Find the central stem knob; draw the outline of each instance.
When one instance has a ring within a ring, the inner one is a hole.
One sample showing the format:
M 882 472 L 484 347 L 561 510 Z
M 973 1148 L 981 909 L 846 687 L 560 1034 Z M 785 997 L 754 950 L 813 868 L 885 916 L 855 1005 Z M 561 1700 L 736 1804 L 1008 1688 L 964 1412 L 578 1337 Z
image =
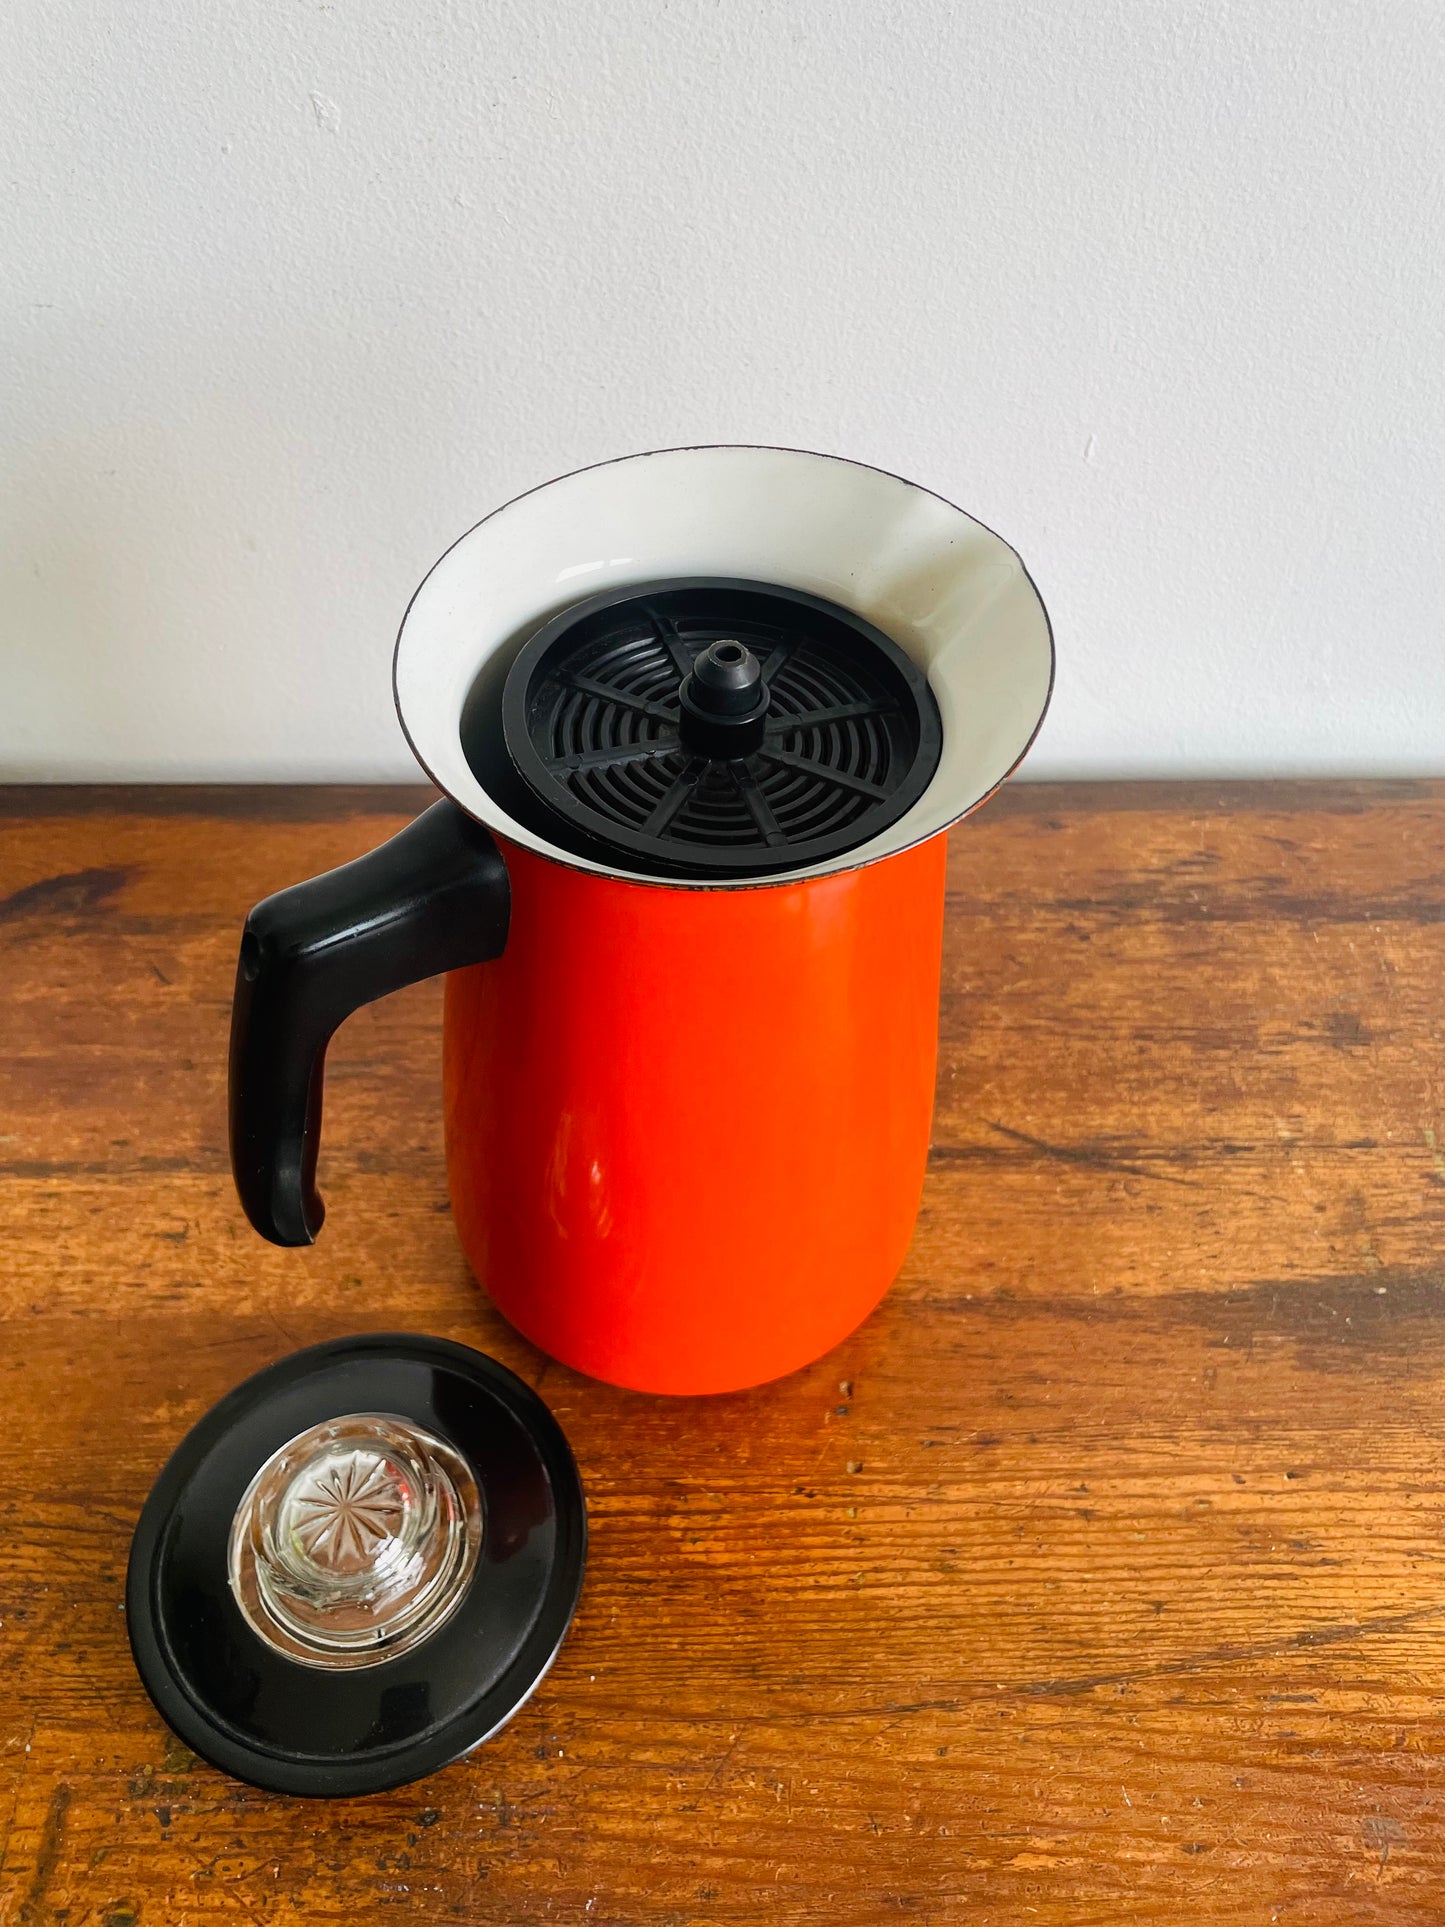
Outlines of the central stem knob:
M 709 713 L 733 715 L 750 711 L 757 706 L 762 677 L 761 666 L 752 651 L 739 641 L 723 640 L 712 643 L 695 658 L 691 680 L 693 700 Z
M 695 657 L 691 674 L 684 681 L 679 693 L 679 734 L 684 747 L 713 759 L 734 759 L 752 754 L 763 742 L 770 699 L 758 657 L 741 641 L 725 639 L 711 643 Z

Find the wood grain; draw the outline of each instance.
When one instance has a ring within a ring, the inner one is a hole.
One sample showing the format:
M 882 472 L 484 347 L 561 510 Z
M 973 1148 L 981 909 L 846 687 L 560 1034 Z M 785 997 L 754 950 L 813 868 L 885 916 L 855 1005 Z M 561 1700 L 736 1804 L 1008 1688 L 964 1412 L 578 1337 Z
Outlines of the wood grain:
M 0 1919 L 71 1927 L 260 1922 L 773 1923 L 1428 1923 L 1445 1907 L 1445 1105 L 1445 785 L 1016 787 L 955 833 L 932 1177 L 905 1275 L 869 1325 L 814 1369 L 750 1394 L 682 1403 L 616 1392 L 549 1365 L 497 1319 L 464 1272 L 447 1213 L 440 1137 L 437 985 L 406 992 L 354 1018 L 332 1048 L 322 1243 L 306 1254 L 270 1250 L 244 1226 L 225 1169 L 223 1061 L 237 930 L 255 897 L 370 847 L 426 799 L 398 791 L 17 791 L 0 794 L 0 1318 L 0 1843 Z M 299 1345 L 358 1329 L 436 1330 L 491 1350 L 542 1388 L 574 1443 L 589 1492 L 594 1539 L 582 1610 L 556 1669 L 512 1726 L 467 1761 L 394 1796 L 323 1805 L 257 1794 L 197 1762 L 163 1730 L 132 1673 L 120 1609 L 128 1536 L 151 1479 L 188 1424 L 240 1377 Z

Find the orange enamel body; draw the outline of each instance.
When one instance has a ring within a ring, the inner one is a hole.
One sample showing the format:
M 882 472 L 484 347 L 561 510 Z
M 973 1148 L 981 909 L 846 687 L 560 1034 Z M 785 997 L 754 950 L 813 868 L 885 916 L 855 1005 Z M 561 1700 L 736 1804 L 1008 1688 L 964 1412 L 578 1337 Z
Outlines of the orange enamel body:
M 776 1378 L 823 1355 L 866 1317 L 897 1275 L 910 1240 L 926 1167 L 936 1066 L 945 840 L 942 836 L 863 868 L 791 885 L 709 891 L 630 883 L 567 868 L 506 843 L 513 919 L 503 956 L 448 976 L 445 1024 L 446 1135 L 450 1189 L 461 1242 L 475 1274 L 507 1319 L 545 1351 L 580 1371 L 621 1386 L 666 1393 L 724 1392 Z

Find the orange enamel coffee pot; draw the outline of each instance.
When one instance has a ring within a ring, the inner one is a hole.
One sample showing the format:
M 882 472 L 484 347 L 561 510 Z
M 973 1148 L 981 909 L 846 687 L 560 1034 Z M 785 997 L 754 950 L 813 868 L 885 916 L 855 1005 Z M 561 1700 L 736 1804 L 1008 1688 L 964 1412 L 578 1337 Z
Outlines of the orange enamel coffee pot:
M 279 1245 L 311 1243 L 323 1222 L 315 1181 L 326 1043 L 348 1012 L 407 983 L 446 971 L 444 1063 L 448 1182 L 458 1231 L 473 1273 L 511 1323 L 553 1357 L 597 1378 L 646 1391 L 696 1393 L 742 1388 L 786 1373 L 826 1353 L 874 1308 L 903 1263 L 924 1182 L 935 1074 L 946 829 L 993 792 L 1026 752 L 1047 706 L 1054 661 L 1047 616 L 1021 561 L 999 537 L 936 495 L 874 468 L 790 450 L 713 446 L 635 456 L 567 475 L 500 508 L 448 551 L 415 593 L 395 648 L 395 701 L 408 741 L 445 798 L 370 856 L 258 904 L 243 935 L 232 1026 L 231 1141 L 236 1184 L 251 1224 Z

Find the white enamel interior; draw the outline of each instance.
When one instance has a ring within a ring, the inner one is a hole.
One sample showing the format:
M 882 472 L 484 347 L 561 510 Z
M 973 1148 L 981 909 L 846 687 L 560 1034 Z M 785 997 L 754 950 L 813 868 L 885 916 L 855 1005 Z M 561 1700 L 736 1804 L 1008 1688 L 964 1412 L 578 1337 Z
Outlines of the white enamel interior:
M 844 460 L 784 449 L 727 446 L 669 450 L 626 458 L 570 474 L 516 499 L 476 526 L 444 555 L 419 587 L 402 624 L 393 667 L 397 708 L 408 740 L 427 773 L 468 813 L 514 841 L 573 867 L 617 875 L 638 873 L 573 857 L 515 821 L 476 780 L 463 753 L 459 727 L 463 704 L 484 662 L 499 676 L 529 636 L 556 611 L 597 593 L 650 579 L 711 574 L 777 583 L 825 597 L 862 615 L 890 635 L 927 674 L 943 719 L 943 750 L 937 774 L 921 800 L 883 834 L 833 859 L 777 879 L 788 881 L 850 869 L 907 847 L 945 828 L 989 794 L 1020 760 L 1041 721 L 1051 686 L 1054 653 L 1045 609 L 1018 556 L 997 535 L 939 497 L 883 471 Z M 756 888 L 760 879 L 697 878 L 697 888 Z

